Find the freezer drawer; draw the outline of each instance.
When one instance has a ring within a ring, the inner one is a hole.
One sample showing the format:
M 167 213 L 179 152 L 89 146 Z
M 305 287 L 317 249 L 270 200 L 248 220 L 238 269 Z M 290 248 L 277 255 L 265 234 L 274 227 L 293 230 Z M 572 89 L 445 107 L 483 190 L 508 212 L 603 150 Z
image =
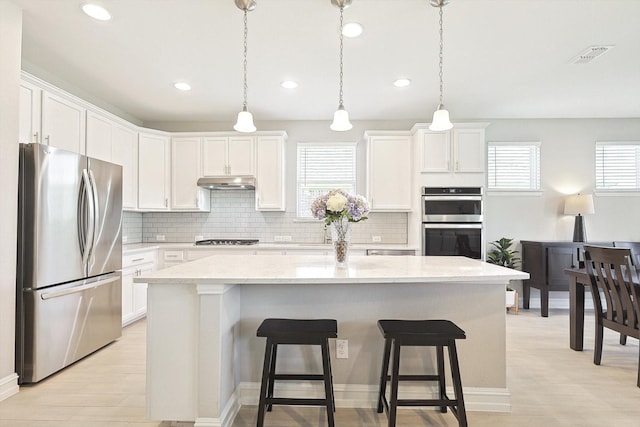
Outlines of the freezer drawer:
M 39 290 L 23 291 L 22 333 L 18 340 L 19 347 L 17 364 L 20 383 L 37 382 L 113 341 L 121 336 L 121 277 L 119 272 L 107 275 Z

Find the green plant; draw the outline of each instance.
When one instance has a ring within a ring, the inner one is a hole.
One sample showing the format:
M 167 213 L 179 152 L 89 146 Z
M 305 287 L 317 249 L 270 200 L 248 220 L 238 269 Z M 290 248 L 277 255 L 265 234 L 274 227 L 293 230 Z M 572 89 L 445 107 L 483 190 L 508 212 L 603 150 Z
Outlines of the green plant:
M 518 251 L 510 249 L 513 244 L 513 239 L 505 238 L 504 237 L 491 243 L 493 247 L 488 254 L 488 258 L 487 262 L 509 268 L 516 269 L 517 265 L 520 261 L 520 257 L 517 257 Z

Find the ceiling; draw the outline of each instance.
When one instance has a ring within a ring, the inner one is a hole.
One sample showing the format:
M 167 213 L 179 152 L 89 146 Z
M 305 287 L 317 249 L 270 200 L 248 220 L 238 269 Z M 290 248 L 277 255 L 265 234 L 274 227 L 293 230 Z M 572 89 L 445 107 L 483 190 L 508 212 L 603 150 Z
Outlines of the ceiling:
M 444 100 L 453 120 L 514 118 L 640 118 L 640 0 L 454 0 L 444 8 Z M 233 121 L 242 106 L 243 14 L 231 0 L 99 0 L 113 15 L 112 21 L 100 22 L 85 16 L 80 8 L 81 0 L 11 0 L 23 9 L 23 59 L 32 69 L 44 71 L 144 122 L 181 121 Z M 353 0 L 352 6 L 344 11 L 345 22 L 358 21 L 365 28 L 361 37 L 344 40 L 344 104 L 353 120 L 429 120 L 438 102 L 438 9 L 430 6 L 428 0 Z M 248 15 L 248 106 L 256 120 L 330 120 L 338 103 L 339 10 L 328 0 L 258 0 L 257 8 Z M 611 51 L 587 64 L 572 64 L 572 59 L 592 45 L 616 45 Z M 187 80 L 194 90 L 179 93 L 172 85 L 177 80 Z M 391 83 L 400 76 L 413 80 L 408 88 L 396 88 Z M 280 87 L 281 80 L 297 80 L 299 87 L 293 90 Z

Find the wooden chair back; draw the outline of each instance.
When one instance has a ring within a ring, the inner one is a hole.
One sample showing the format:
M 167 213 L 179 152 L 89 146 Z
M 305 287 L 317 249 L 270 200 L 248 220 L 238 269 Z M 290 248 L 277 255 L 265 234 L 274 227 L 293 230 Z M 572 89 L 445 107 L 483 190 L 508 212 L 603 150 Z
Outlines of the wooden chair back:
M 636 270 L 640 270 L 640 242 L 618 241 L 614 241 L 612 246 L 616 247 L 629 248 L 631 251 L 632 263 L 636 266 Z
M 596 313 L 602 320 L 603 326 L 612 329 L 629 336 L 640 338 L 640 307 L 639 303 L 640 289 L 637 272 L 632 262 L 631 252 L 629 248 L 602 247 L 585 245 L 585 252 L 586 268 L 591 280 L 591 287 Z M 606 309 L 603 305 L 599 290 L 603 293 L 606 303 Z

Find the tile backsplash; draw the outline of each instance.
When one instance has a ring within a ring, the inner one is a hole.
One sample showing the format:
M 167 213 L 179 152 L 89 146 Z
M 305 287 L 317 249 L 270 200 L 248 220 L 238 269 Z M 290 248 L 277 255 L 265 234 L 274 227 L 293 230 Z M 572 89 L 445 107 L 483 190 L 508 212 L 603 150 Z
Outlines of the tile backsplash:
M 255 210 L 255 191 L 239 190 L 211 191 L 211 212 L 182 213 L 178 212 L 151 212 L 147 213 L 125 212 L 123 220 L 123 239 L 126 235 L 126 243 L 150 243 L 158 241 L 157 236 L 164 236 L 164 242 L 193 242 L 198 235 L 207 238 L 256 238 L 263 242 L 288 241 L 300 243 L 323 243 L 325 233 L 323 223 L 319 221 L 296 221 L 296 212 L 263 212 Z M 382 243 L 407 243 L 407 213 L 369 213 L 369 219 L 352 225 L 352 243 L 371 243 L 374 236 L 380 236 Z

